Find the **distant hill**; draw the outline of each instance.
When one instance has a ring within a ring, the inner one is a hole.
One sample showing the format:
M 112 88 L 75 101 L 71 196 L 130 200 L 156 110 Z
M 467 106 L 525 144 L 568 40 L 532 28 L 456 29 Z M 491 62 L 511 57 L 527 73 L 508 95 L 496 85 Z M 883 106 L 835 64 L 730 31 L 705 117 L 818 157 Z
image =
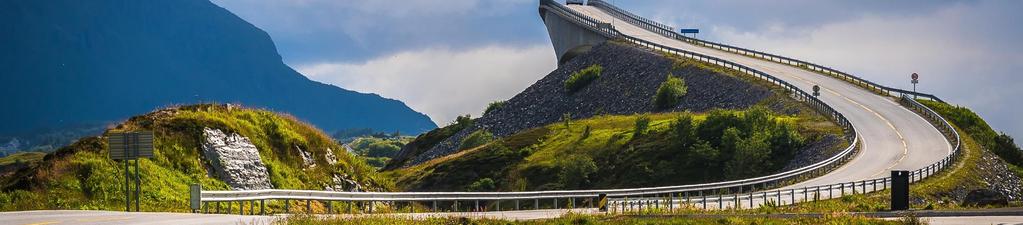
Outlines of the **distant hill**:
M 292 117 L 272 112 L 229 105 L 201 104 L 162 109 L 131 118 L 113 127 L 111 131 L 154 131 L 154 158 L 140 160 L 142 175 L 143 199 L 141 208 L 145 211 L 186 211 L 188 206 L 188 184 L 200 183 L 205 190 L 276 188 L 285 189 L 356 191 L 386 191 L 394 188 L 390 181 L 378 175 L 375 170 L 319 130 Z M 20 154 L 0 159 L 0 211 L 43 209 L 90 209 L 117 210 L 123 207 L 123 175 L 118 162 L 109 159 L 109 148 L 104 137 L 87 137 L 42 157 L 37 154 Z M 273 203 L 268 207 L 275 212 L 283 209 L 283 203 Z M 316 208 L 322 208 L 321 203 L 313 203 Z
M 0 85 L 0 145 L 10 144 L 11 137 L 28 137 L 38 133 L 59 134 L 68 126 L 86 133 L 96 133 L 103 129 L 87 129 L 82 127 L 101 127 L 135 115 L 170 105 L 203 102 L 241 103 L 245 105 L 288 113 L 330 132 L 351 128 L 369 128 L 380 131 L 416 134 L 437 127 L 426 115 L 414 111 L 401 102 L 371 94 L 360 93 L 309 80 L 283 63 L 270 37 L 263 31 L 213 3 L 203 0 L 163 1 L 110 0 L 94 1 L 62 0 L 34 1 L 0 1 Z M 34 142 L 23 138 L 18 143 Z

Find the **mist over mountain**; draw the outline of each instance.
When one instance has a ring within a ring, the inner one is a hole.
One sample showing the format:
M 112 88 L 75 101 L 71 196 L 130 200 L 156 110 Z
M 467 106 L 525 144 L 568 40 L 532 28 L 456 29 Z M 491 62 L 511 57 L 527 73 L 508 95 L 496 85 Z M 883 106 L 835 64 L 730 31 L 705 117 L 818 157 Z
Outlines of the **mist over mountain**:
M 401 102 L 371 94 L 360 93 L 309 80 L 283 63 L 271 38 L 263 31 L 222 8 L 205 0 L 157 1 L 112 0 L 96 1 L 61 0 L 48 1 L 13 0 L 0 2 L 0 74 L 0 137 L 10 137 L 75 126 L 107 124 L 169 105 L 202 102 L 236 103 L 288 113 L 328 131 L 356 128 L 368 128 L 389 132 L 418 133 L 437 127 L 426 115 L 414 111 Z

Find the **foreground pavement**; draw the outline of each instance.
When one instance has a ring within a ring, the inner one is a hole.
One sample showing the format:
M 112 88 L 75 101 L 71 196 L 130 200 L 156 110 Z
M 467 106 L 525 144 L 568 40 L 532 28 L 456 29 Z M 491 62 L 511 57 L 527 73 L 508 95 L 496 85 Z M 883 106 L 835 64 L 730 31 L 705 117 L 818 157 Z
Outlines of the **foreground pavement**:
M 173 225 L 198 224 L 202 225 L 227 224 L 271 224 L 286 217 L 288 215 L 263 216 L 241 215 L 141 212 L 90 211 L 78 210 L 42 210 L 36 211 L 0 212 L 0 224 L 28 225 L 75 224 L 115 225 L 142 224 Z M 985 225 L 989 224 L 1006 225 L 1023 225 L 1023 209 L 994 209 L 988 210 L 953 211 L 919 211 L 921 220 L 926 221 L 933 225 Z M 552 209 L 550 210 L 536 210 L 489 212 L 461 212 L 435 213 L 352 215 L 321 215 L 321 217 L 339 217 L 344 218 L 367 217 L 403 217 L 416 219 L 458 217 L 515 220 L 528 220 L 558 218 L 568 213 L 583 214 L 600 214 L 594 209 Z M 760 217 L 764 216 L 786 218 L 811 216 L 822 216 L 817 214 L 736 215 L 706 214 L 708 215 L 681 215 L 685 217 Z M 879 217 L 890 220 L 898 220 L 902 217 L 897 213 L 857 213 L 864 216 L 873 217 Z M 639 217 L 673 217 L 678 215 L 666 215 L 664 216 L 636 216 Z

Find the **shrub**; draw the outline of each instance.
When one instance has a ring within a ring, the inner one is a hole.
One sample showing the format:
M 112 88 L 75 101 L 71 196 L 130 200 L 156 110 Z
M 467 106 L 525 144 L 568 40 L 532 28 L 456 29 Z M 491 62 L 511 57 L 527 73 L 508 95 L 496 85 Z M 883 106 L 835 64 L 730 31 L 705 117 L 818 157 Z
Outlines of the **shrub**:
M 593 81 L 599 77 L 603 69 L 600 65 L 595 64 L 576 72 L 571 74 L 568 79 L 563 83 L 568 93 L 573 93 L 583 88 Z
M 495 101 L 490 103 L 489 103 L 485 110 L 483 114 L 485 115 L 492 111 L 502 107 L 506 102 L 507 101 Z
M 687 92 L 687 88 L 683 79 L 675 77 L 669 74 L 664 82 L 661 83 L 654 96 L 653 102 L 656 108 L 663 109 L 674 107 Z
M 469 185 L 466 189 L 468 191 L 492 191 L 496 190 L 496 185 L 492 178 L 484 178 L 479 180 L 478 180 Z
M 460 144 L 458 149 L 466 149 L 473 148 L 484 145 L 495 139 L 492 133 L 489 132 L 484 129 L 480 129 L 472 133 L 462 140 L 461 144 Z
M 650 120 L 649 116 L 645 115 L 641 115 L 636 119 L 634 127 L 634 136 L 641 136 L 647 133 L 647 132 L 649 128 Z

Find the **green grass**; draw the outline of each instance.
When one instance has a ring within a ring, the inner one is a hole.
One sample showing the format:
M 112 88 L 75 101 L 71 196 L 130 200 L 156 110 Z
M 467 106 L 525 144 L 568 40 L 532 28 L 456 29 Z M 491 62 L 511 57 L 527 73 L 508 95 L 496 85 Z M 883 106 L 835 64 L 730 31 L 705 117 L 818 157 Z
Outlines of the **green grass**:
M 142 173 L 142 211 L 186 211 L 188 206 L 188 184 L 201 183 L 205 190 L 225 190 L 229 187 L 220 180 L 209 177 L 201 154 L 202 129 L 207 126 L 248 137 L 258 149 L 261 159 L 267 167 L 273 187 L 283 189 L 307 189 L 322 190 L 335 174 L 347 174 L 358 182 L 375 190 L 391 190 L 393 184 L 377 175 L 374 168 L 345 151 L 333 140 L 317 129 L 292 117 L 268 111 L 206 104 L 161 110 L 145 115 L 134 117 L 112 129 L 120 131 L 151 130 L 156 134 L 154 158 L 139 160 Z M 1 178 L 0 210 L 61 209 L 86 209 L 119 210 L 123 207 L 123 165 L 108 158 L 107 146 L 103 137 L 82 138 L 72 145 L 60 149 L 28 173 L 21 173 Z M 311 152 L 319 166 L 304 169 L 297 149 Z M 329 165 L 324 154 L 329 148 L 338 159 L 337 165 Z
M 358 158 L 365 160 L 370 165 L 376 168 L 381 168 L 385 166 L 387 162 L 397 154 L 404 145 L 412 141 L 413 137 L 401 136 L 394 138 L 384 138 L 369 136 L 356 138 L 347 145 Z
M 0 166 L 10 165 L 16 163 L 28 163 L 41 161 L 46 154 L 42 152 L 20 152 L 0 158 Z
M 775 115 L 760 107 L 740 111 L 718 110 L 706 114 L 670 113 L 639 115 L 607 115 L 552 124 L 499 139 L 487 144 L 411 167 L 387 172 L 404 190 L 467 190 L 473 183 L 485 178 L 493 179 L 498 190 L 507 191 L 634 187 L 704 182 L 766 174 L 779 169 L 795 155 L 791 150 L 800 148 L 808 138 L 812 140 L 824 135 L 841 135 L 841 129 L 822 128 L 827 122 L 787 116 Z M 701 166 L 724 166 L 731 165 L 724 173 L 692 169 Z M 722 138 L 729 131 L 731 136 Z
M 820 218 L 799 217 L 795 218 L 739 217 L 705 218 L 675 217 L 649 217 L 590 215 L 569 214 L 559 218 L 517 221 L 490 219 L 442 218 L 413 219 L 398 217 L 375 216 L 351 218 L 330 217 L 326 218 L 304 215 L 293 216 L 280 219 L 275 223 L 282 224 L 307 225 L 330 224 L 344 225 L 349 224 L 365 224 L 369 225 L 380 224 L 408 224 L 413 225 L 424 224 L 445 224 L 502 225 L 586 225 L 591 224 L 595 225 L 608 224 L 666 224 L 689 225 L 731 225 L 764 224 L 860 224 L 864 225 L 877 224 L 926 224 L 919 222 L 914 223 L 915 218 L 904 218 L 900 220 L 885 220 L 846 215 L 827 215 Z
M 585 87 L 590 83 L 600 77 L 603 68 L 599 65 L 595 64 L 574 73 L 573 73 L 565 80 L 564 85 L 568 93 L 573 93 Z

